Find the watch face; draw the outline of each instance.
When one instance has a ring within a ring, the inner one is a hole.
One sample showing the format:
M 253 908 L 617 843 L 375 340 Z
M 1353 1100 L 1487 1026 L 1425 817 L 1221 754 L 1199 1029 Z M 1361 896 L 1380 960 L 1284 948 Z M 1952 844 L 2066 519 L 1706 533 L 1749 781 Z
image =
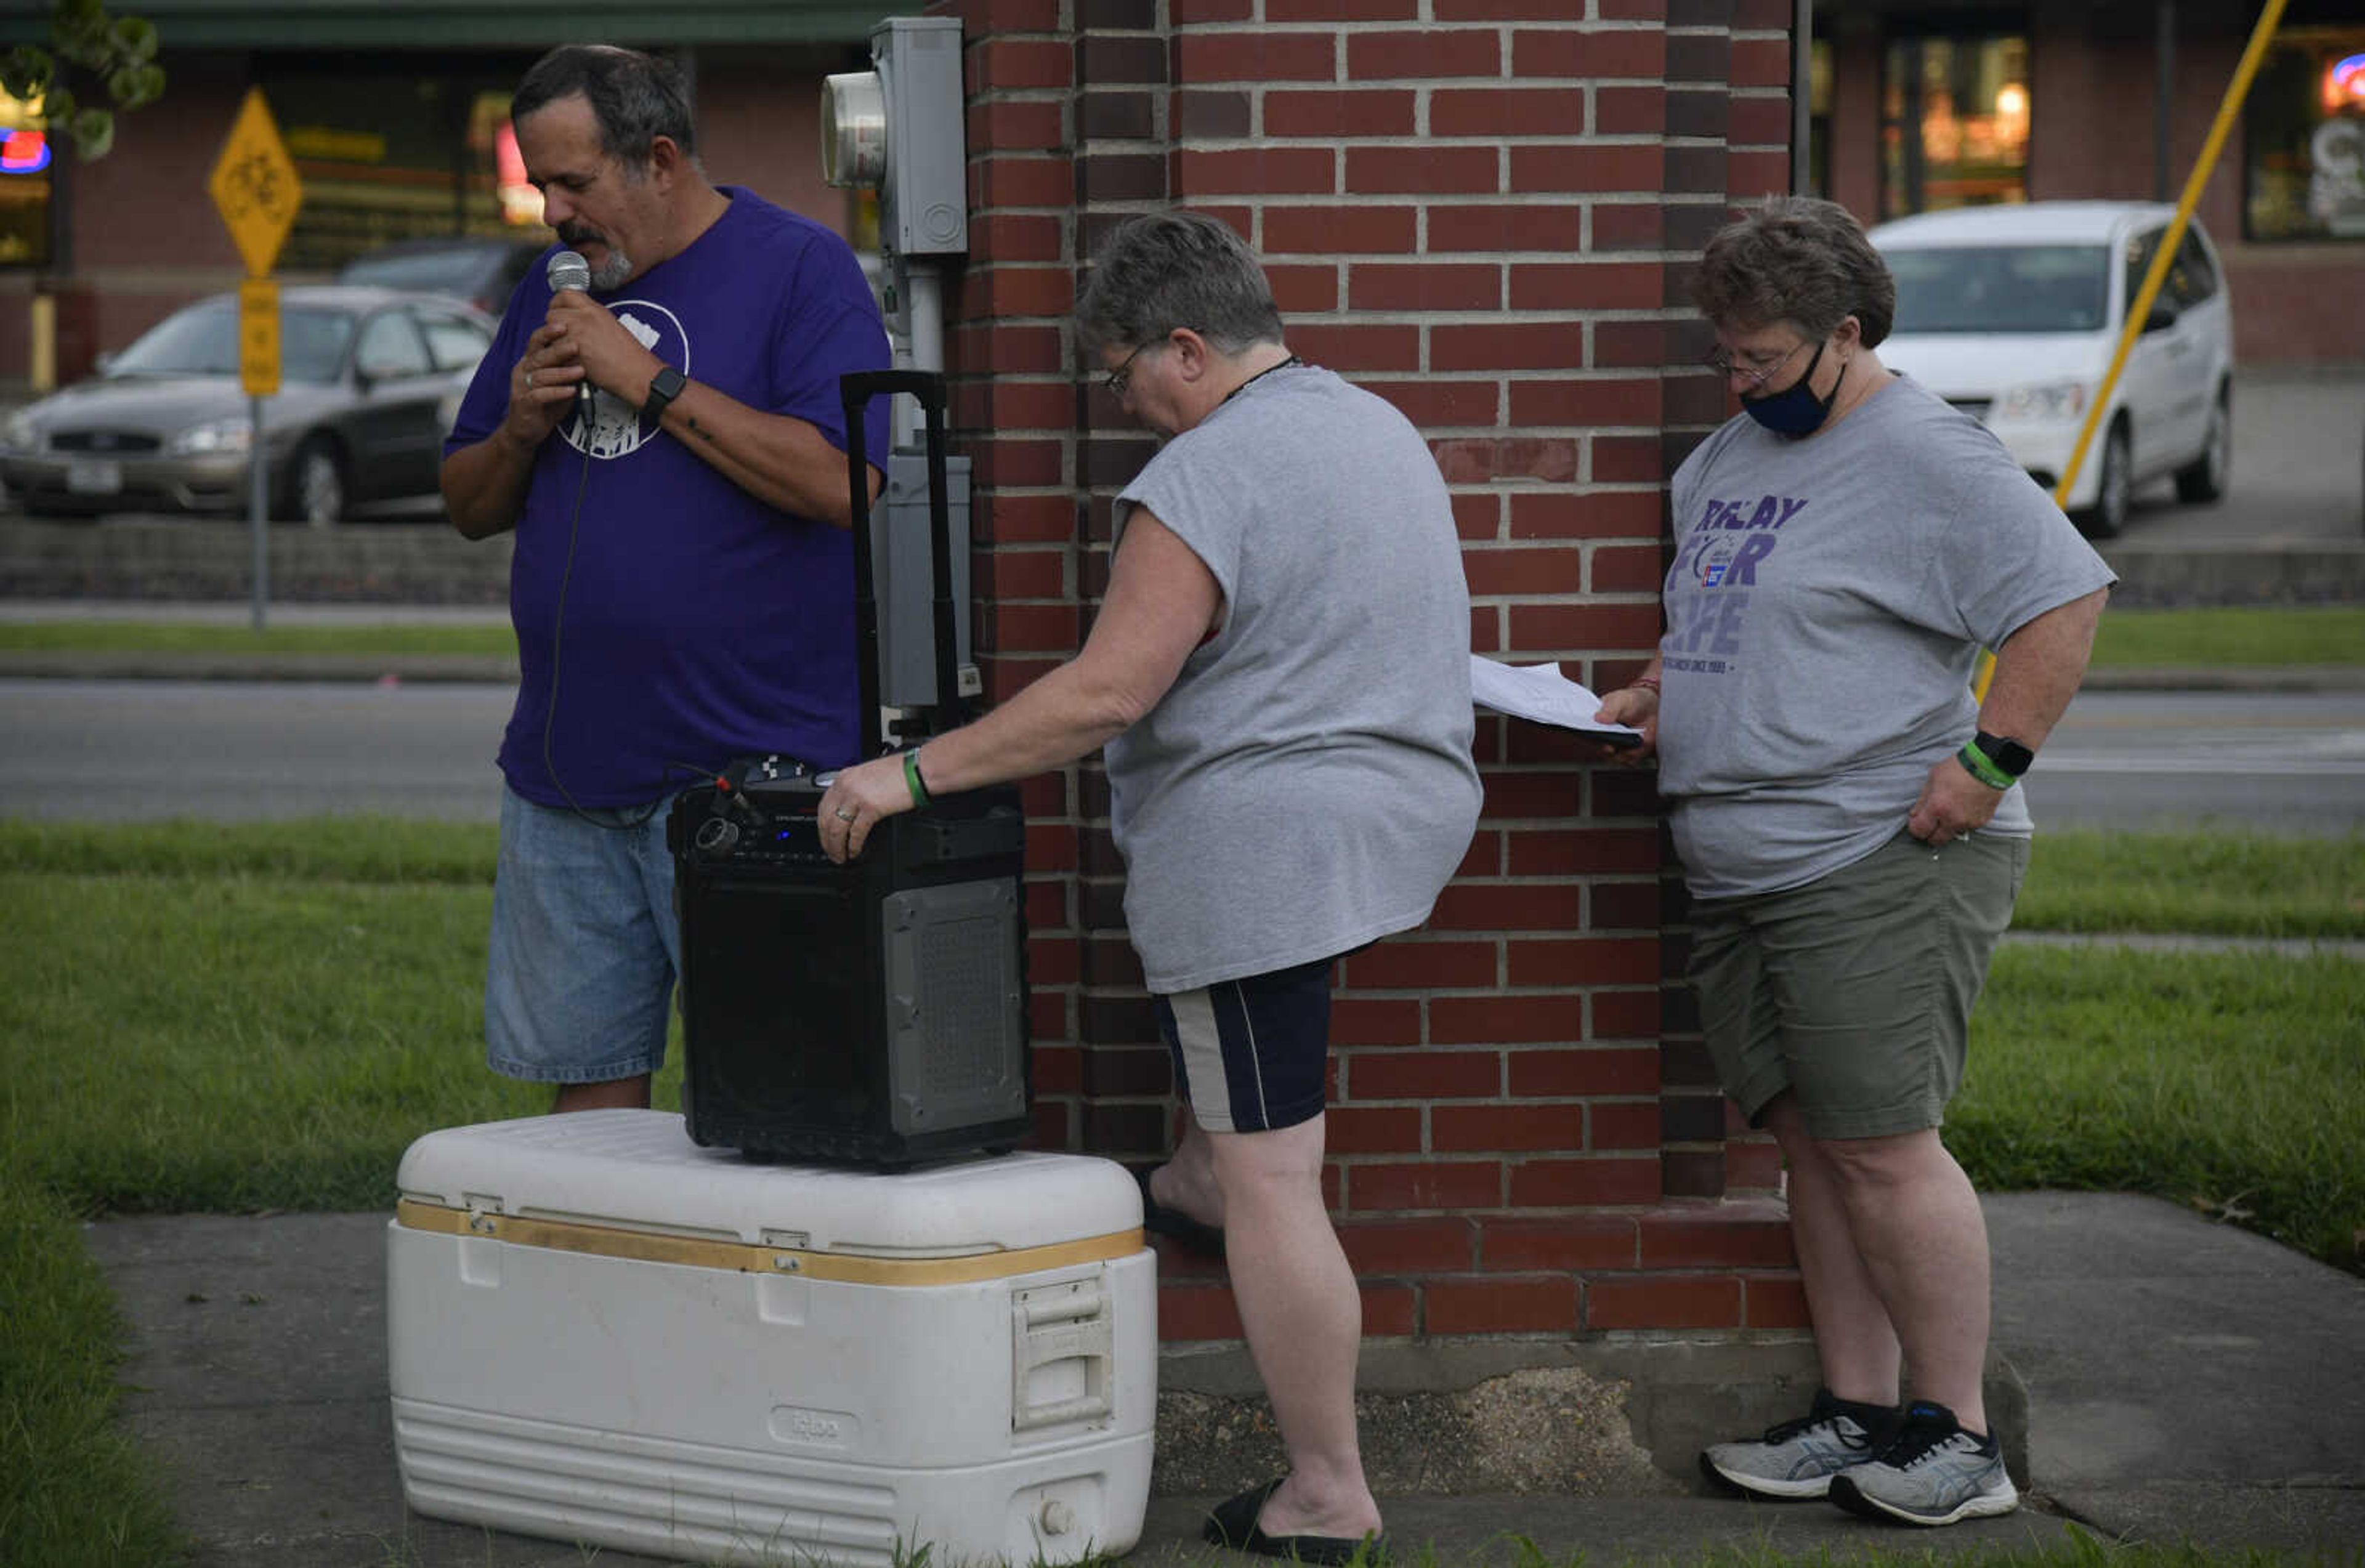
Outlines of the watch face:
M 2016 778 L 2024 773 L 2034 762 L 2034 753 L 2024 745 L 2012 739 L 1981 733 L 1976 738 L 1977 747 L 2001 769 Z

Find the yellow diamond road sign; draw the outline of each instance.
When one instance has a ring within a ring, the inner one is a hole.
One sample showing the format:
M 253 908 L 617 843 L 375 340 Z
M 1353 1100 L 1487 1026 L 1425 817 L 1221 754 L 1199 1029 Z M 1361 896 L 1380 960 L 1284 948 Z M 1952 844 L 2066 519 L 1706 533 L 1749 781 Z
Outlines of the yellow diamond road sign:
M 259 87 L 247 94 L 208 182 L 208 189 L 252 276 L 268 274 L 303 199 L 300 181 Z

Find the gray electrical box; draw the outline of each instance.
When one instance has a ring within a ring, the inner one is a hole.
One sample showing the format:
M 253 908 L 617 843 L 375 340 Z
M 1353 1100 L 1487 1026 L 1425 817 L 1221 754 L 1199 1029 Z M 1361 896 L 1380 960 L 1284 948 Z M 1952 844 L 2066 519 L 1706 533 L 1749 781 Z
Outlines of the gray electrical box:
M 880 190 L 881 246 L 905 258 L 967 252 L 967 196 L 960 21 L 956 17 L 895 17 L 882 21 L 870 33 L 873 72 L 835 74 L 825 78 L 822 106 L 824 174 L 835 186 L 875 186 Z
M 885 707 L 915 708 L 937 704 L 934 626 L 935 602 L 926 458 L 922 448 L 893 451 L 886 466 L 886 486 L 871 514 L 874 590 L 878 610 L 880 700 Z M 971 657 L 970 564 L 971 462 L 966 455 L 948 455 L 945 463 L 955 633 L 955 665 L 961 695 L 974 695 L 980 681 Z

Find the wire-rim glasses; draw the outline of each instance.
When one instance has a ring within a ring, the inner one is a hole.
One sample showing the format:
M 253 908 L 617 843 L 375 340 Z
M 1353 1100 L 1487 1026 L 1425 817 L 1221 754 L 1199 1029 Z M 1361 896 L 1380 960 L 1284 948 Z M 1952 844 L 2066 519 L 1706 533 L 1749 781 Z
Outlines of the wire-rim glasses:
M 1120 364 L 1103 377 L 1102 385 L 1112 398 L 1122 400 L 1127 391 L 1131 368 L 1135 360 L 1146 350 L 1153 346 L 1153 342 L 1143 342 L 1130 352 Z
M 1737 375 L 1746 379 L 1753 390 L 1760 388 L 1812 341 L 1803 339 L 1788 351 L 1762 369 L 1737 362 L 1721 347 L 1712 350 L 1699 362 L 1722 378 L 1729 379 Z

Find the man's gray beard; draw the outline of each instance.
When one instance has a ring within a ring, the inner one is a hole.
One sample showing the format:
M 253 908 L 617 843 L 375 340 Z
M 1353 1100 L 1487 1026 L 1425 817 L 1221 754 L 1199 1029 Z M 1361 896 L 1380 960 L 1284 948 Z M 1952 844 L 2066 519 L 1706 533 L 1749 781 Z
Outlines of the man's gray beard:
M 592 289 L 604 292 L 619 287 L 633 276 L 634 268 L 631 259 L 622 252 L 611 246 L 603 261 L 591 272 L 590 286 Z

